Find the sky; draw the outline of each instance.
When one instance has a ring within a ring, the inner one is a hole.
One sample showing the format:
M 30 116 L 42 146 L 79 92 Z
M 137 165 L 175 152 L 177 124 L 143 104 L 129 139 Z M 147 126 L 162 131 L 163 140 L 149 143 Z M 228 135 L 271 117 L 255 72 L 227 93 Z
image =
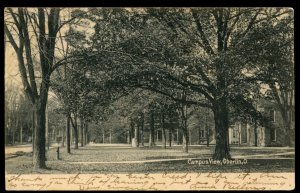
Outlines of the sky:
M 22 83 L 19 71 L 18 66 L 16 55 L 12 47 L 7 43 L 6 45 L 5 56 L 5 87 L 12 85 L 20 89 L 22 89 Z

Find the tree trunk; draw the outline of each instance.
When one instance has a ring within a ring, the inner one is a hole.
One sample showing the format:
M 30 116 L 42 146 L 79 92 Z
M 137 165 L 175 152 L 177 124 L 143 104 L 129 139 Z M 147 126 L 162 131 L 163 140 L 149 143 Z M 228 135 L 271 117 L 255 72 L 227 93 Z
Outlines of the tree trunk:
M 105 142 L 105 131 L 103 126 L 103 135 L 102 133 L 103 141 L 103 145 Z
M 229 153 L 228 134 L 228 127 L 229 129 L 228 120 L 228 110 L 227 103 L 226 99 L 223 98 L 218 101 L 215 102 L 213 110 L 214 114 L 215 125 L 216 135 L 216 144 L 215 151 L 213 157 L 216 160 L 231 159 L 230 152 Z
M 23 129 L 22 124 L 20 127 L 20 143 L 22 146 L 23 142 L 23 133 L 22 135 Z
M 141 144 L 143 148 L 144 145 L 144 115 L 142 112 L 141 119 Z
M 64 146 L 65 142 L 65 128 L 63 128 L 62 133 L 62 143 L 61 147 L 64 147 L 65 145 Z
M 129 137 L 128 135 L 129 138 L 128 141 L 128 144 L 131 144 L 132 140 L 132 133 L 130 129 L 128 132 Z
M 85 145 L 88 144 L 89 140 L 88 142 L 88 122 L 85 122 L 85 126 L 84 135 L 84 143 Z
M 255 120 L 254 125 L 254 136 L 255 140 L 254 138 L 255 142 L 255 147 L 259 146 L 258 145 L 258 139 L 257 126 L 257 121 L 255 118 L 254 122 Z
M 292 139 L 293 141 L 292 137 L 291 126 L 289 118 L 290 118 L 288 114 L 288 110 L 285 110 L 287 111 L 281 113 L 283 121 L 285 132 L 285 143 L 284 145 L 288 146 L 292 146 Z
M 209 137 L 210 133 L 209 135 L 210 130 L 209 132 L 209 128 L 206 124 L 206 137 L 207 143 L 207 147 L 209 147 Z
M 179 129 L 177 127 L 177 133 L 176 137 L 177 145 L 179 145 Z
M 166 149 L 166 139 L 165 124 L 165 116 L 163 112 L 161 112 L 161 122 L 162 136 L 162 148 Z
M 16 123 L 16 124 L 13 130 L 13 144 L 15 144 L 16 140 L 15 139 L 16 135 L 15 137 L 16 133 L 17 128 L 18 130 L 19 122 L 17 118 Z
M 192 145 L 192 139 L 191 141 L 192 137 L 191 135 L 191 131 L 188 127 L 187 130 L 188 128 L 189 140 L 189 145 Z
M 84 142 L 84 136 L 83 132 L 84 128 L 84 123 L 83 119 L 80 119 L 81 125 L 80 130 L 81 128 L 81 147 L 85 146 L 84 145 L 83 140 Z
M 151 131 L 150 129 L 149 138 L 149 147 L 153 147 L 154 146 L 153 141 L 153 133 L 152 135 Z
M 72 128 L 73 126 L 72 126 L 72 121 L 70 116 L 70 143 L 72 147 L 74 141 L 73 129 Z M 72 126 L 72 127 L 71 126 Z
M 78 129 L 77 125 L 78 127 L 77 122 L 77 113 L 75 113 L 74 116 L 74 122 L 72 121 L 72 117 L 70 117 L 72 125 L 74 129 L 75 143 L 75 147 L 73 148 L 78 149 Z
M 5 128 L 5 146 L 9 145 L 8 144 L 8 128 L 6 123 Z
M 183 152 L 189 153 L 188 152 L 189 137 L 188 133 L 187 128 L 185 124 L 182 125 L 183 137 Z
M 35 147 L 34 149 L 35 144 L 34 140 L 35 142 L 35 111 L 33 107 L 32 109 L 32 154 L 34 157 L 35 151 Z
M 154 113 L 152 110 L 150 113 L 150 130 L 149 141 L 149 145 L 150 147 L 154 146 Z
M 127 144 L 130 144 L 131 140 L 131 135 L 130 130 L 127 130 Z
M 35 125 L 35 133 L 34 148 L 35 152 L 33 158 L 33 163 L 35 168 L 46 168 L 45 159 L 46 161 L 45 146 L 45 123 L 46 103 L 47 99 L 40 98 L 35 105 L 35 120 L 36 118 Z
M 139 147 L 139 128 L 138 124 L 135 128 L 135 131 L 134 138 L 136 145 L 135 143 L 136 147 Z
M 77 117 L 77 113 L 75 113 L 75 118 L 74 116 L 75 121 L 74 119 L 75 125 L 74 129 L 75 141 L 75 149 L 78 149 L 79 138 L 78 131 Z
M 291 131 L 290 127 L 285 126 L 286 130 L 285 128 L 285 145 L 291 147 L 292 145 L 292 140 L 294 139 L 291 139 L 292 135 L 291 136 L 292 130 Z
M 181 126 L 183 133 L 183 152 L 188 152 L 189 136 L 187 125 L 187 106 L 184 101 L 186 101 L 186 94 L 185 90 L 182 94 L 182 98 L 183 102 L 182 102 L 180 107 L 179 108 L 181 120 Z
M 15 145 L 15 133 L 13 129 L 12 134 L 12 145 Z
M 169 129 L 169 147 L 173 146 L 172 145 L 172 131 L 173 130 Z
M 198 128 L 198 145 L 202 144 L 201 143 L 201 130 L 199 126 Z
M 66 140 L 67 146 L 66 144 L 67 148 L 67 153 L 69 153 L 70 155 L 71 151 L 71 143 L 70 128 L 70 118 L 71 117 L 67 116 L 66 127 Z
M 130 140 L 129 144 L 132 144 L 132 140 L 133 140 L 135 132 L 134 134 L 135 130 L 134 132 L 134 124 L 132 120 L 130 120 L 130 126 L 129 124 L 130 130 Z
M 47 151 L 48 150 L 49 150 L 50 143 L 49 140 L 49 129 L 48 125 L 49 127 L 48 122 L 48 105 L 46 105 L 45 120 L 45 128 L 46 132 L 45 130 L 46 136 L 45 134 L 46 140 Z
M 112 132 L 110 128 L 109 132 L 110 130 L 109 135 L 109 139 L 111 145 L 112 143 Z

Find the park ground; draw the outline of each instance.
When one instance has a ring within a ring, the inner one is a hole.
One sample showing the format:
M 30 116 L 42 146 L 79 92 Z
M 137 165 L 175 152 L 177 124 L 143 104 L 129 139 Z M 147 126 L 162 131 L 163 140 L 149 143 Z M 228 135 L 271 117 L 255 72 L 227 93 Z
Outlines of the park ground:
M 5 170 L 7 174 L 17 174 L 40 173 L 50 174 L 69 173 L 143 173 L 180 172 L 294 172 L 295 159 L 294 148 L 284 147 L 231 147 L 231 155 L 233 159 L 238 159 L 242 161 L 247 160 L 246 164 L 225 164 L 221 165 L 217 164 L 198 164 L 199 162 L 203 163 L 211 158 L 214 151 L 214 146 L 209 147 L 196 145 L 189 147 L 189 153 L 182 152 L 181 146 L 168 147 L 164 150 L 161 146 L 132 148 L 127 144 L 90 144 L 84 147 L 79 147 L 79 149 L 71 149 L 71 154 L 67 154 L 66 148 L 60 148 L 60 160 L 57 160 L 57 148 L 54 144 L 47 152 L 47 169 L 42 170 L 33 168 L 31 153 L 32 147 L 28 145 L 11 146 L 5 148 Z M 198 160 L 198 162 L 192 162 L 192 160 Z

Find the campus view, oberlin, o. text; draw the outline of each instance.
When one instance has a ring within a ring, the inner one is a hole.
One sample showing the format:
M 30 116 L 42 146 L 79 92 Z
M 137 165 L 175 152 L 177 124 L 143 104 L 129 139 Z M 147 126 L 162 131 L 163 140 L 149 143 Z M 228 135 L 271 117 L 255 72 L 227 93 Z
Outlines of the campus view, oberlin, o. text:
M 237 8 L 192 8 L 188 7 L 166 8 L 155 7 L 149 8 L 79 8 L 34 8 L 4 8 L 5 54 L 5 176 L 7 190 L 292 190 L 295 185 L 295 118 L 294 53 L 294 10 L 290 8 Z

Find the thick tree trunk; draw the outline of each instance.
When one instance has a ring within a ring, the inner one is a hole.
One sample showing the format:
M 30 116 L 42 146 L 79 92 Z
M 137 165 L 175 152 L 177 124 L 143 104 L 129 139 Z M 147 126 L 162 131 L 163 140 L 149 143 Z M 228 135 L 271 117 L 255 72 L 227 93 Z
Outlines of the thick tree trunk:
M 215 103 L 213 108 L 214 114 L 215 125 L 216 135 L 216 144 L 215 151 L 213 157 L 216 160 L 231 159 L 230 152 L 229 153 L 228 134 L 228 130 L 229 126 L 228 121 L 228 112 L 227 103 L 226 99 L 221 99 Z
M 67 149 L 67 153 L 69 153 L 70 155 L 71 151 L 71 143 L 70 128 L 70 118 L 71 117 L 67 116 L 66 125 L 66 143 L 67 143 L 66 145 Z
M 45 117 L 46 103 L 47 102 L 43 101 L 47 99 L 39 99 L 35 105 L 36 110 L 35 111 L 35 119 L 36 117 L 35 126 L 35 131 L 34 150 L 35 148 L 33 159 L 33 163 L 35 168 L 46 168 L 45 159 L 46 161 L 45 147 L 46 143 L 45 145 Z
M 162 148 L 166 149 L 166 139 L 165 124 L 165 116 L 163 112 L 161 112 L 161 122 L 162 136 Z

